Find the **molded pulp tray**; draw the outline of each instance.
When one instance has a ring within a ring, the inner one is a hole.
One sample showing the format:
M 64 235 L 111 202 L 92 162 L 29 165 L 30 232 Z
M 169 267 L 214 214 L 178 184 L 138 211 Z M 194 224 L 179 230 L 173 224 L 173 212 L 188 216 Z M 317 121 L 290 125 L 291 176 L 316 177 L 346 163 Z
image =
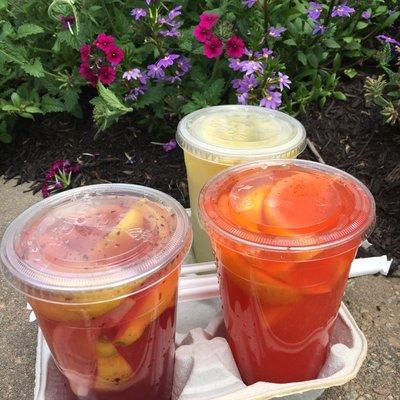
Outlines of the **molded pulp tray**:
M 328 359 L 318 379 L 304 382 L 284 384 L 276 384 L 260 382 L 247 387 L 242 382 L 227 343 L 224 337 L 224 327 L 220 311 L 220 300 L 214 297 L 206 299 L 201 294 L 201 284 L 192 284 L 199 279 L 189 276 L 181 279 L 179 295 L 177 334 L 176 341 L 177 345 L 173 400 L 264 400 L 278 398 L 289 400 L 313 400 L 318 398 L 326 388 L 344 384 L 356 376 L 366 355 L 367 349 L 366 339 L 356 324 L 347 308 L 342 304 L 334 329 L 332 345 Z M 74 398 L 65 379 L 57 369 L 52 359 L 48 348 L 39 329 L 37 349 L 35 400 L 70 400 Z M 195 298 L 203 297 L 203 300 L 190 300 L 190 294 L 193 288 Z M 205 292 L 210 293 L 210 286 L 205 285 Z

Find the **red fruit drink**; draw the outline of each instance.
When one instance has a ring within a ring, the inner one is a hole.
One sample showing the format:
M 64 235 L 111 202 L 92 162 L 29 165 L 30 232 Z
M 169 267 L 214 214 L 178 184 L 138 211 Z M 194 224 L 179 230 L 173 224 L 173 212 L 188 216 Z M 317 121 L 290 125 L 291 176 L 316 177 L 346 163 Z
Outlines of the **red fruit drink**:
M 169 400 L 171 396 L 175 345 L 175 313 L 180 265 L 191 244 L 191 230 L 185 210 L 172 198 L 155 190 L 131 185 L 98 185 L 71 191 L 55 196 L 32 207 L 15 220 L 7 230 L 2 243 L 2 256 L 6 276 L 13 285 L 27 295 L 57 365 L 68 380 L 72 391 L 78 398 L 88 400 Z
M 350 267 L 360 243 L 373 223 L 375 215 L 374 199 L 366 187 L 353 177 L 337 169 L 306 161 L 280 160 L 253 163 L 233 168 L 220 174 L 206 185 L 200 196 L 201 219 L 211 238 L 217 263 L 228 340 L 245 383 L 250 384 L 260 381 L 281 383 L 316 379 L 326 359 L 332 329 L 344 291 Z

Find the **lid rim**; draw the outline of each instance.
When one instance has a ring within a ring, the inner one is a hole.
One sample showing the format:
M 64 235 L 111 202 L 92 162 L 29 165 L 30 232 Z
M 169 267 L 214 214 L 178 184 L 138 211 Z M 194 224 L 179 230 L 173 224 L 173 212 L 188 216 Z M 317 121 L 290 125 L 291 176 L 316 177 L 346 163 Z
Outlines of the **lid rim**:
M 258 250 L 264 250 L 272 252 L 299 252 L 325 249 L 335 247 L 349 242 L 357 237 L 363 235 L 368 236 L 372 230 L 375 222 L 375 214 L 376 208 L 374 199 L 368 188 L 359 180 L 346 172 L 325 164 L 306 160 L 300 160 L 276 159 L 257 161 L 232 167 L 219 173 L 210 180 L 203 188 L 200 194 L 199 205 L 199 215 L 201 224 L 225 238 L 231 241 L 245 245 Z M 341 232 L 344 236 L 328 241 L 329 234 L 325 235 L 325 242 L 306 245 L 296 243 L 296 239 L 285 237 L 287 244 L 283 245 L 272 244 L 266 240 L 262 241 L 263 237 L 268 238 L 266 234 L 245 231 L 247 236 L 260 239 L 259 241 L 246 239 L 233 233 L 235 231 L 240 233 L 240 229 L 235 229 L 235 225 L 230 220 L 227 226 L 231 231 L 228 231 L 219 225 L 209 214 L 204 208 L 203 200 L 209 187 L 217 185 L 225 180 L 225 176 L 232 175 L 241 171 L 250 170 L 254 167 L 281 165 L 291 165 L 312 166 L 311 170 L 316 169 L 327 173 L 331 172 L 351 180 L 354 183 L 364 192 L 369 200 L 369 214 L 356 228 L 349 232 L 349 226 L 354 225 L 354 221 L 335 233 L 338 237 Z
M 55 294 L 72 293 L 90 293 L 119 287 L 141 279 L 147 278 L 158 272 L 175 258 L 191 239 L 191 230 L 188 216 L 184 209 L 177 200 L 166 194 L 154 189 L 138 185 L 122 184 L 100 184 L 81 187 L 57 194 L 41 201 L 28 208 L 12 221 L 5 231 L 0 248 L 0 259 L 2 263 L 3 274 L 11 285 L 24 293 L 28 294 L 27 288 Z M 177 225 L 164 247 L 147 259 L 141 259 L 136 265 L 134 260 L 117 263 L 118 268 L 92 274 L 89 269 L 89 274 L 75 275 L 73 273 L 56 276 L 52 270 L 48 272 L 36 269 L 28 263 L 23 261 L 17 254 L 14 247 L 14 240 L 23 230 L 30 219 L 38 215 L 40 210 L 46 210 L 53 206 L 81 196 L 87 194 L 95 193 L 99 196 L 115 194 L 117 192 L 156 201 L 159 204 L 171 209 L 176 216 Z M 133 267 L 141 273 L 134 275 Z M 84 281 L 90 273 L 90 282 Z

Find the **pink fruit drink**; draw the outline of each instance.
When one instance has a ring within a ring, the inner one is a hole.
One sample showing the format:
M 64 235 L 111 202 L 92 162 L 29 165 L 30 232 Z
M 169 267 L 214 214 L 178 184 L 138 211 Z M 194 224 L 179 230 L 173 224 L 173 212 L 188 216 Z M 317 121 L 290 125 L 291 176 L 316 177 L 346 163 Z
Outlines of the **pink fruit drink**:
M 25 293 L 36 315 L 57 366 L 67 379 L 74 395 L 84 400 L 167 400 L 171 397 L 174 358 L 175 314 L 180 265 L 191 243 L 190 227 L 184 210 L 168 196 L 152 190 L 128 185 L 98 185 L 55 196 L 27 211 L 11 225 L 3 241 L 2 254 L 6 275 L 13 285 Z

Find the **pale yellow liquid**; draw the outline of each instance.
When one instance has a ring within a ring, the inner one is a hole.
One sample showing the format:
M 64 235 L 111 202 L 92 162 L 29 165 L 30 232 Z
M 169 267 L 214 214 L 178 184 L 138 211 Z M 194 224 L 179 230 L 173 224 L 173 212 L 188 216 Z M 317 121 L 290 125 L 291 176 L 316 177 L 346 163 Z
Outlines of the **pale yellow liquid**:
M 227 115 L 211 115 L 205 116 L 194 123 L 192 127 L 193 133 L 207 143 L 227 149 L 244 149 L 248 150 L 266 148 L 266 159 L 269 149 L 286 143 L 292 139 L 293 134 L 289 124 L 282 121 L 257 117 L 253 114 L 247 115 L 243 113 L 231 113 Z M 187 172 L 193 229 L 193 251 L 197 262 L 205 262 L 213 260 L 213 255 L 209 238 L 205 231 L 200 226 L 198 215 L 198 200 L 201 189 L 214 175 L 236 163 L 228 160 L 226 164 L 212 162 L 196 157 L 186 151 L 184 155 Z

